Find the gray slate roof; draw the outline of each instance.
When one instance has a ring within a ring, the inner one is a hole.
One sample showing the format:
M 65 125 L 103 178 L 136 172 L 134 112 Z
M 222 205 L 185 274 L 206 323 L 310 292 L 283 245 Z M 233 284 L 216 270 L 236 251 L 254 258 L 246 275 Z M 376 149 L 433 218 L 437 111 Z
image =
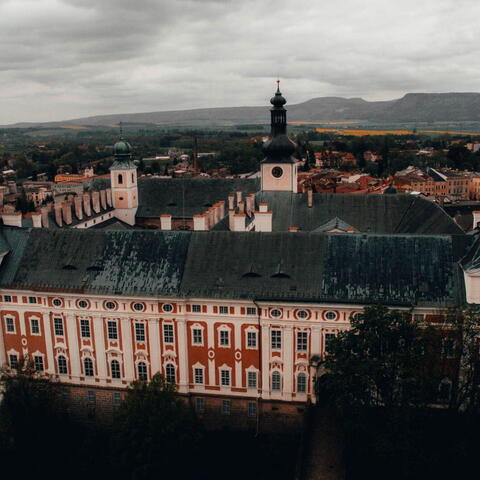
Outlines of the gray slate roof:
M 196 214 L 203 213 L 208 207 L 221 200 L 227 201 L 228 195 L 240 190 L 245 194 L 257 192 L 260 187 L 259 179 L 216 179 L 204 178 L 182 179 L 140 178 L 138 182 L 139 198 L 139 205 L 136 217 L 145 218 L 158 217 L 162 214 L 170 214 L 174 217 L 191 217 Z
M 331 234 L 299 232 L 295 233 L 189 232 L 68 230 L 24 229 L 4 227 L 2 232 L 12 249 L 0 267 L 0 286 L 41 291 L 65 291 L 98 294 L 236 299 L 277 300 L 360 304 L 379 303 L 408 306 L 417 302 L 421 305 L 444 307 L 462 300 L 463 286 L 458 264 L 472 238 L 465 235 L 459 236 Z
M 286 231 L 291 226 L 295 226 L 304 231 L 312 231 L 338 217 L 362 233 L 414 234 L 462 234 L 463 230 L 438 205 L 416 196 L 403 194 L 387 195 L 365 194 L 313 194 L 313 207 L 309 208 L 307 204 L 307 195 L 287 192 L 260 192 L 256 198 L 257 202 L 267 202 L 269 207 L 273 212 L 273 231 Z

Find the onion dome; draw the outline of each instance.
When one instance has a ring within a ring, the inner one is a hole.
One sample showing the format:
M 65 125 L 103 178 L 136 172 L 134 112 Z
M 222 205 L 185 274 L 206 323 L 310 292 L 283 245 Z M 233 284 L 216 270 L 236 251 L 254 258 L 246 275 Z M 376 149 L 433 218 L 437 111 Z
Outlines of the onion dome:
M 130 155 L 132 150 L 131 145 L 127 142 L 122 139 L 121 139 L 117 142 L 116 142 L 113 148 L 113 152 L 115 156 L 122 155 Z
M 274 96 L 270 99 L 270 103 L 275 107 L 282 107 L 286 104 L 286 100 L 282 95 L 279 89 L 279 80 L 277 80 L 277 91 L 276 91 Z

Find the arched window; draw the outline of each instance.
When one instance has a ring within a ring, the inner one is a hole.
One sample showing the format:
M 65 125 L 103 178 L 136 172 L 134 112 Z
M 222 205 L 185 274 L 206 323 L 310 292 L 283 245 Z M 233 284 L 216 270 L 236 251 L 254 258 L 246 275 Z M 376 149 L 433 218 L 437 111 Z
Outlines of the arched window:
M 299 373 L 297 377 L 297 392 L 300 393 L 306 393 L 307 389 L 307 379 L 306 374 L 302 372 L 303 373 Z
M 111 363 L 111 374 L 112 378 L 117 379 L 121 378 L 120 363 L 116 360 L 112 360 Z
M 58 370 L 59 374 L 68 374 L 67 362 L 65 357 L 63 355 L 59 355 L 57 359 Z
M 169 363 L 169 364 L 166 365 L 166 370 L 165 368 L 166 374 L 166 381 L 169 383 L 174 383 L 176 382 L 175 373 L 175 367 L 174 365 Z
M 137 366 L 137 372 L 139 380 L 147 380 L 148 376 L 146 363 L 144 362 L 139 362 Z
M 91 359 L 89 358 L 85 358 L 83 364 L 84 362 L 84 372 L 85 376 L 90 376 L 88 377 L 94 376 L 94 372 L 93 363 Z
M 281 376 L 279 372 L 278 371 L 274 371 L 272 374 L 271 380 L 272 388 L 273 391 L 280 391 L 281 389 Z
M 118 174 L 118 184 L 123 184 L 123 176 L 122 174 Z

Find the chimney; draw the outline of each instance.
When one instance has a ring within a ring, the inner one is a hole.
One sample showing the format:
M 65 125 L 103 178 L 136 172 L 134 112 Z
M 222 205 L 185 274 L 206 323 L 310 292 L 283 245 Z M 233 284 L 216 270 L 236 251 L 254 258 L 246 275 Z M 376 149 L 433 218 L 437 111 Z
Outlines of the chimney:
M 310 207 L 310 209 L 313 205 L 313 192 L 311 186 L 307 191 L 307 199 L 308 207 Z
M 55 220 L 58 226 L 61 227 L 63 223 L 62 220 L 62 206 L 61 202 L 57 202 L 54 204 L 55 216 Z
M 268 203 L 259 203 L 259 211 L 255 212 L 255 231 L 260 232 L 272 232 L 272 212 L 268 210 Z
M 106 192 L 106 196 L 107 204 L 110 208 L 111 207 L 113 206 L 112 201 L 112 195 L 111 188 L 109 188 L 105 190 Z
M 246 198 L 246 202 L 247 214 L 250 215 L 254 212 L 255 208 L 255 193 L 250 193 Z
M 234 220 L 235 210 L 233 209 L 229 209 L 229 230 L 232 231 L 234 230 Z
M 72 223 L 72 205 L 69 200 L 67 200 L 63 202 L 62 203 L 63 219 L 66 224 L 69 225 Z
M 225 216 L 225 201 L 223 200 L 218 202 L 219 208 L 219 214 L 220 220 L 224 218 Z
M 41 212 L 42 226 L 45 228 L 49 228 L 49 214 L 48 216 L 49 211 L 49 207 L 44 206 L 46 207 L 41 207 Z
M 193 216 L 193 219 L 194 231 L 205 231 L 207 230 L 206 223 L 206 218 L 205 214 L 198 214 Z
M 235 196 L 233 194 L 229 194 L 231 195 L 228 195 L 228 206 L 229 210 L 231 210 L 235 208 Z
M 36 212 L 31 214 L 33 215 L 31 216 L 34 228 L 41 228 L 42 226 L 42 216 L 40 212 Z
M 85 214 L 86 217 L 90 217 L 91 215 L 91 199 L 90 194 L 89 192 L 85 192 L 83 195 L 83 207 Z
M 208 210 L 208 229 L 210 230 L 215 224 L 215 207 L 210 207 Z
M 238 204 L 238 209 L 239 213 L 245 213 L 245 202 L 243 201 L 239 201 Z
M 161 214 L 160 216 L 161 230 L 172 230 L 172 215 L 168 214 Z
M 22 227 L 22 214 L 19 212 L 14 212 L 12 213 L 3 213 L 2 216 L 3 221 L 4 225 L 19 227 Z
M 478 228 L 477 227 L 480 221 L 480 211 L 474 211 L 472 212 L 473 216 L 473 225 L 472 229 Z
M 239 214 L 234 214 L 233 219 L 233 223 L 234 231 L 246 231 L 246 214 L 244 213 L 237 213 Z
M 289 228 L 289 232 L 298 232 L 299 228 L 299 227 L 294 226 L 290 226 Z
M 213 205 L 214 211 L 214 224 L 212 225 L 216 225 L 221 219 L 220 214 L 220 206 L 219 202 L 218 202 Z
M 106 191 L 104 190 L 100 190 L 100 200 L 102 209 L 104 209 L 104 211 L 107 207 L 106 196 Z
M 75 214 L 78 220 L 82 220 L 83 216 L 82 203 L 82 198 L 78 195 L 74 197 L 74 202 Z
M 237 191 L 236 194 L 237 206 L 239 202 L 242 201 L 242 191 Z
M 100 211 L 100 195 L 98 191 L 93 191 L 92 194 L 92 200 L 93 210 L 95 213 L 99 213 Z

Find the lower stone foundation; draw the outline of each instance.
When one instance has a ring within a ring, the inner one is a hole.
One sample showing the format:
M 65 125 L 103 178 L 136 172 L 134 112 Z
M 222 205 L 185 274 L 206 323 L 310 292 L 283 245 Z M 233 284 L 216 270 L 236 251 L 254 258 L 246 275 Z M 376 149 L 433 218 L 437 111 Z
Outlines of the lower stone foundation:
M 290 431 L 295 432 L 301 429 L 306 404 L 301 403 L 255 400 L 248 398 L 196 395 L 180 395 L 191 407 L 207 429 L 219 429 L 230 428 L 236 430 L 253 430 L 261 432 Z M 62 390 L 71 414 L 77 417 L 93 421 L 109 422 L 125 396 L 125 390 L 102 388 L 90 386 L 76 386 L 64 385 Z

